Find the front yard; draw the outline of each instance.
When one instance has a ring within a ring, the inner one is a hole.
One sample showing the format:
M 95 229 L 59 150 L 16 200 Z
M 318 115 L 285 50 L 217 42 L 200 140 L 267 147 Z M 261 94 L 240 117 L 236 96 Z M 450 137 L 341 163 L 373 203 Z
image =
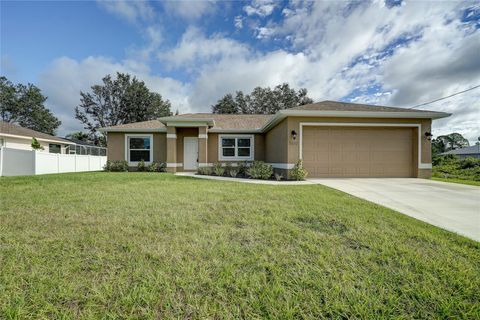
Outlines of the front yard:
M 156 173 L 82 173 L 30 177 L 0 178 L 0 315 L 5 318 L 150 318 L 155 319 L 174 318 L 193 319 L 216 318 L 455 318 L 474 319 L 480 314 L 480 244 L 376 205 L 319 185 L 297 186 L 274 186 L 203 180 Z

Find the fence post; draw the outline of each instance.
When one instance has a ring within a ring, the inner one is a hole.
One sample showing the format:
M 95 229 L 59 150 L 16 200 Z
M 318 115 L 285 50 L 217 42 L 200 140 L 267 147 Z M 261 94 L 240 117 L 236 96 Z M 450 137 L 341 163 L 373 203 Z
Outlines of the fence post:
M 3 174 L 3 159 L 4 147 L 2 146 L 0 146 L 0 176 L 4 175 Z
M 33 175 L 36 175 L 37 173 L 37 152 L 39 152 L 35 150 L 31 150 L 33 151 L 32 155 L 33 161 Z

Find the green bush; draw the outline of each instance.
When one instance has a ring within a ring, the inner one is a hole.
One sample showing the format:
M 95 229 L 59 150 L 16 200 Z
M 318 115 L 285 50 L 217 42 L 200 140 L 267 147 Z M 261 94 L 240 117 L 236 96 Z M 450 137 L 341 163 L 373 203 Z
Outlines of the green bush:
M 228 173 L 230 176 L 234 178 L 237 177 L 237 176 L 239 172 L 237 168 L 231 168 Z
M 300 180 L 305 180 L 306 176 L 307 178 L 308 173 L 303 167 L 303 162 L 302 160 L 298 160 L 293 169 L 291 170 L 290 175 L 293 180 L 302 181 Z
M 243 177 L 247 176 L 247 171 L 248 167 L 249 167 L 247 162 L 241 162 L 237 164 L 238 176 L 239 174 L 242 178 Z
M 108 159 L 104 167 L 104 171 L 111 172 L 127 172 L 128 170 L 128 165 L 127 161 L 123 160 L 114 160 L 112 161 Z
M 212 173 L 212 169 L 209 167 L 198 167 L 197 172 L 197 174 L 202 175 L 211 175 Z
M 435 160 L 432 172 L 432 176 L 436 177 L 445 178 L 451 178 L 456 179 L 467 180 L 480 181 L 480 159 L 468 158 L 460 160 L 457 156 L 453 155 L 447 155 Z
M 223 176 L 225 172 L 225 169 L 222 164 L 223 163 L 217 162 L 213 164 L 213 173 L 217 176 Z
M 271 165 L 267 164 L 262 161 L 254 161 L 251 166 L 247 169 L 246 168 L 246 172 L 251 178 L 258 179 L 269 180 L 273 173 L 273 168 Z
M 279 173 L 274 173 L 274 176 L 277 181 L 280 181 L 284 179 L 283 175 Z
M 142 158 L 142 160 L 138 162 L 137 167 L 137 171 L 140 172 L 144 172 L 148 171 L 148 169 L 146 165 L 145 166 L 145 162 Z
M 461 169 L 468 169 L 478 167 L 480 167 L 480 159 L 478 159 L 471 157 L 467 157 L 467 158 L 460 160 L 460 162 L 459 164 Z

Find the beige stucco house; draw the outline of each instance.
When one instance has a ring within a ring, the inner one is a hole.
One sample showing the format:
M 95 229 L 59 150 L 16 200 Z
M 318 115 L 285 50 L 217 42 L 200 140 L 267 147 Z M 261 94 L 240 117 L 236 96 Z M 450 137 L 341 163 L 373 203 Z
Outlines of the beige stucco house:
M 301 159 L 310 177 L 431 177 L 431 126 L 432 120 L 451 116 L 447 113 L 329 101 L 324 101 L 277 112 L 273 115 L 184 114 L 148 121 L 103 128 L 107 135 L 109 160 L 127 160 L 130 166 L 136 166 L 142 158 L 147 164 L 153 161 L 165 162 L 169 172 L 194 171 L 200 166 L 211 166 L 214 162 L 232 163 L 259 160 L 269 163 L 284 175 Z

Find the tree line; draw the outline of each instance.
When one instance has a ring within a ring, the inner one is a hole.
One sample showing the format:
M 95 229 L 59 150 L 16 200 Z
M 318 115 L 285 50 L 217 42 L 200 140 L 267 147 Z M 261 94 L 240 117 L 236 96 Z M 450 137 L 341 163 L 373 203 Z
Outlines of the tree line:
M 99 133 L 98 128 L 155 119 L 172 115 L 170 100 L 164 98 L 158 93 L 150 91 L 144 82 L 129 74 L 117 72 L 116 77 L 107 74 L 102 80 L 102 84 L 94 84 L 89 92 L 80 91 L 80 103 L 75 108 L 75 118 L 82 123 L 85 131 L 74 132 L 66 135 L 67 138 L 75 139 L 102 145 L 106 144 L 105 135 Z M 53 135 L 62 123 L 45 105 L 47 97 L 42 94 L 40 89 L 32 84 L 14 84 L 5 77 L 0 76 L 0 120 L 11 123 L 15 123 L 23 127 Z M 239 90 L 234 93 L 227 93 L 211 106 L 212 113 L 223 114 L 273 114 L 282 109 L 288 109 L 314 102 L 308 95 L 307 89 L 303 88 L 296 90 L 290 87 L 287 82 L 273 87 L 256 87 L 249 94 Z M 447 151 L 468 146 L 470 142 L 458 133 L 440 136 L 432 140 L 432 151 L 434 155 Z

